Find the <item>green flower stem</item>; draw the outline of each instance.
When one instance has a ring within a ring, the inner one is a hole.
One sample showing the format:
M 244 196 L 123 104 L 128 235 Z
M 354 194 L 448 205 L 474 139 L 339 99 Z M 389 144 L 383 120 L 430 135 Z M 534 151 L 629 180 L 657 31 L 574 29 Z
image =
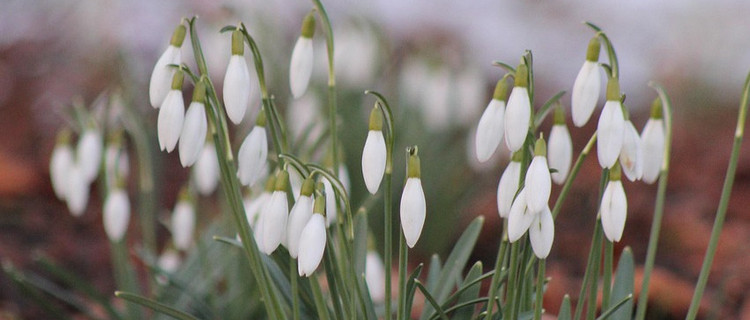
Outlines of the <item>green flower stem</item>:
M 586 319 L 594 319 L 596 311 L 597 303 L 598 287 L 599 277 L 602 255 L 602 244 L 605 240 L 603 234 L 600 220 L 597 220 L 598 232 L 595 232 L 596 238 L 594 241 L 594 256 L 591 276 L 592 274 L 589 290 Z
M 536 288 L 536 292 L 534 314 L 534 320 L 540 320 L 542 312 L 543 304 L 543 295 L 545 279 L 545 265 L 546 259 L 541 259 L 538 264 L 537 283 Z
M 337 319 L 348 319 L 344 315 L 344 311 L 341 299 L 345 300 L 343 287 L 344 285 L 340 277 L 341 275 L 340 271 L 337 265 L 337 260 L 335 256 L 335 252 L 330 231 L 328 229 L 327 234 L 329 241 L 326 242 L 326 247 L 323 258 L 324 260 L 325 269 L 331 295 L 331 299 L 333 303 L 334 311 Z
M 119 242 L 110 241 L 110 247 L 115 281 L 118 289 L 133 292 L 140 292 L 137 277 L 128 256 L 128 250 L 126 242 L 124 240 Z M 135 304 L 126 304 L 126 310 L 127 318 L 134 319 L 143 318 L 143 315 Z
M 406 301 L 407 296 L 406 291 L 406 283 L 408 259 L 408 249 L 406 245 L 405 238 L 403 232 L 399 232 L 400 236 L 399 247 L 399 268 L 398 272 L 399 278 L 399 292 L 398 311 L 397 320 L 405 320 L 409 318 L 408 310 L 405 310 L 407 304 Z
M 664 210 L 664 206 L 668 176 L 671 153 L 672 127 L 672 111 L 671 101 L 665 90 L 658 84 L 652 82 L 650 85 L 655 88 L 659 95 L 662 102 L 665 127 L 666 134 L 665 139 L 664 159 L 660 173 L 659 181 L 654 212 L 646 258 L 642 283 L 637 308 L 635 320 L 644 320 L 648 303 L 648 296 L 650 284 L 650 278 L 654 264 Z
M 605 310 L 609 307 L 612 281 L 613 269 L 613 263 L 614 247 L 613 242 L 608 240 L 609 239 L 604 239 L 605 242 L 604 255 L 603 286 L 602 291 L 602 303 L 601 310 Z
M 587 26 L 596 31 L 598 36 L 602 39 L 607 49 L 611 70 L 611 76 L 619 79 L 619 65 L 616 53 L 610 40 L 606 34 L 602 31 L 600 27 L 597 26 L 590 22 L 584 22 Z
M 292 306 L 293 320 L 300 320 L 299 290 L 298 285 L 298 272 L 297 259 L 291 259 L 289 266 L 289 275 L 291 284 L 292 298 Z
M 553 219 L 555 219 L 559 213 L 573 183 L 579 172 L 583 162 L 588 155 L 595 144 L 597 137 L 596 131 L 591 137 L 581 152 L 574 165 L 559 194 L 551 213 L 552 213 Z
M 333 162 L 333 170 L 335 175 L 338 175 L 339 162 L 337 144 L 338 146 L 336 115 L 337 117 L 336 98 L 336 87 L 334 63 L 334 36 L 330 20 L 325 9 L 320 0 L 312 0 L 312 1 L 318 12 L 325 30 L 326 36 L 326 41 L 328 68 L 328 90 L 329 112 L 329 126 L 331 141 L 331 150 Z
M 576 305 L 575 314 L 573 319 L 579 319 L 582 311 L 583 305 L 586 300 L 585 295 L 587 290 L 591 285 L 593 276 L 594 276 L 593 265 L 597 264 L 601 261 L 596 259 L 595 254 L 597 243 L 600 243 L 599 238 L 601 238 L 602 228 L 598 219 L 597 219 L 591 243 L 592 245 L 589 254 L 581 288 L 578 297 L 578 301 Z
M 743 93 L 740 106 L 732 151 L 714 223 L 710 239 L 697 284 L 686 319 L 690 320 L 694 319 L 697 315 L 700 303 L 708 278 L 726 215 L 729 201 L 734 181 L 742 142 L 744 134 L 744 129 L 747 113 L 748 104 L 750 97 L 750 75 L 749 73 L 744 86 Z
M 494 272 L 488 292 L 489 301 L 487 307 L 487 315 L 484 319 L 492 319 L 492 315 L 494 307 L 494 303 L 496 294 L 501 278 L 501 274 L 505 267 L 504 262 L 508 245 L 507 225 L 508 225 L 507 219 L 503 219 L 503 231 L 501 239 L 495 264 Z
M 328 320 L 330 319 L 328 307 L 327 307 L 319 282 L 314 278 L 309 279 L 313 295 L 314 301 L 317 311 L 318 318 L 321 320 Z
M 518 261 L 519 243 L 517 240 L 515 243 L 511 243 L 511 253 L 509 265 L 509 270 L 507 282 L 507 294 L 506 299 L 507 299 L 504 310 L 504 314 L 503 319 L 512 319 L 512 310 L 515 303 L 516 282 L 518 274 Z

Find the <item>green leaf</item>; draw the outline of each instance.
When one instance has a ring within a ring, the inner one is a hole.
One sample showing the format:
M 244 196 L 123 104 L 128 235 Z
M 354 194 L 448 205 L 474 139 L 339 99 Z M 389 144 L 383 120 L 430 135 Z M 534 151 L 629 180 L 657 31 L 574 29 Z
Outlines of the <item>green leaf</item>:
M 438 254 L 433 254 L 430 261 L 428 273 L 427 278 L 427 286 L 426 286 L 428 290 L 434 290 L 437 285 L 439 280 L 439 276 L 442 268 L 440 258 Z
M 567 91 L 560 91 L 552 97 L 547 101 L 544 104 L 536 113 L 534 117 L 534 127 L 538 128 L 552 109 L 555 104 Z
M 446 260 L 443 266 L 434 289 L 430 288 L 430 290 L 438 301 L 442 301 L 446 299 L 456 284 L 462 281 L 461 277 L 464 268 L 476 243 L 484 221 L 484 217 L 480 216 L 473 220 L 456 243 L 454 248 Z M 425 306 L 419 319 L 426 320 L 434 310 L 431 305 L 425 305 Z
M 634 290 L 634 261 L 632 251 L 628 246 L 622 251 L 616 271 L 613 288 L 612 289 L 611 301 L 620 301 L 632 295 Z M 614 312 L 612 314 L 608 319 L 617 320 L 626 320 L 632 318 L 633 304 L 632 299 L 624 302 L 624 304 Z
M 357 277 L 365 273 L 365 269 L 367 252 L 367 239 L 368 235 L 367 214 L 363 211 L 359 211 L 354 218 L 354 244 L 353 248 L 354 258 L 354 266 Z
M 558 315 L 558 320 L 571 320 L 571 304 L 569 295 L 566 294 L 563 299 Z
M 443 320 L 448 320 L 448 318 L 441 306 L 438 303 L 429 291 L 424 287 L 420 281 L 415 279 L 414 282 L 416 286 L 420 289 L 428 302 L 436 309 L 436 311 L 440 318 L 445 319 Z
M 120 291 L 115 292 L 115 296 L 143 306 L 172 317 L 177 319 L 184 320 L 199 320 L 191 315 L 182 311 L 178 310 L 154 300 L 136 294 Z
M 29 283 L 24 275 L 18 271 L 9 263 L 3 263 L 3 270 L 22 293 L 33 301 L 33 306 L 40 308 L 50 315 L 52 318 L 67 319 L 71 319 L 66 312 L 65 312 L 49 298 L 43 294 L 40 289 Z
M 416 291 L 415 279 L 419 277 L 423 268 L 423 264 L 420 263 L 408 278 L 406 285 L 406 296 L 404 297 L 406 302 L 405 305 L 405 310 L 410 313 L 413 302 L 413 298 Z
M 483 266 L 481 261 L 476 262 L 467 275 L 461 287 L 465 288 L 463 293 L 461 293 L 456 304 L 461 304 L 475 299 L 479 296 L 480 287 L 475 280 L 479 279 L 482 275 Z M 458 320 L 464 319 L 468 320 L 471 319 L 475 309 L 473 305 L 470 305 L 456 310 L 451 319 Z
M 632 294 L 628 295 L 599 316 L 597 320 L 611 319 L 610 316 L 611 316 L 616 312 L 617 312 L 622 309 L 620 308 L 627 304 L 631 304 L 631 310 L 632 308 Z M 628 315 L 627 319 L 630 319 L 630 315 Z

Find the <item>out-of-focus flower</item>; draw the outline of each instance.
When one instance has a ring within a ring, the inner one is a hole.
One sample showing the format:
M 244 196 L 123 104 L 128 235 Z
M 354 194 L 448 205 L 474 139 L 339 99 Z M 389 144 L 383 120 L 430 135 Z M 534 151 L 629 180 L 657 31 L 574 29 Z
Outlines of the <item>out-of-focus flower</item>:
M 193 242 L 196 219 L 195 208 L 193 203 L 187 190 L 183 190 L 177 203 L 174 208 L 171 220 L 171 229 L 174 245 L 179 250 L 185 251 L 191 248 Z
M 527 136 L 531 114 L 531 108 L 528 87 L 528 69 L 526 65 L 522 63 L 517 67 L 514 79 L 514 86 L 509 97 L 505 115 L 505 140 L 508 147 L 513 153 L 521 148 Z
M 572 93 L 571 103 L 573 123 L 577 127 L 581 127 L 586 124 L 592 114 L 600 95 L 601 79 L 601 71 L 598 65 L 599 54 L 601 45 L 597 35 L 590 40 L 587 51 L 586 59 L 577 76 L 574 83 Z
M 129 173 L 129 159 L 128 154 L 123 145 L 123 136 L 122 132 L 117 132 L 109 137 L 105 148 L 104 157 L 105 174 L 110 187 L 114 187 L 117 180 L 117 178 L 126 178 Z
M 212 140 L 208 139 L 203 146 L 197 161 L 193 167 L 194 172 L 193 175 L 194 181 L 196 188 L 201 195 L 209 195 L 215 191 L 219 181 L 219 166 L 215 148 Z
M 229 61 L 223 84 L 223 96 L 227 115 L 232 122 L 238 125 L 242 121 L 248 108 L 248 102 L 251 95 L 251 91 L 254 87 L 250 85 L 251 80 L 246 61 L 244 57 L 244 42 L 242 34 L 239 30 L 235 30 L 232 34 L 232 55 Z
M 170 44 L 157 61 L 151 76 L 149 88 L 149 96 L 151 105 L 155 108 L 159 108 L 168 94 L 175 69 L 169 66 L 170 64 L 179 65 L 181 62 L 181 54 L 180 49 L 184 40 L 186 32 L 185 26 L 180 24 L 173 33 Z
M 96 179 L 101 165 L 103 145 L 102 136 L 101 132 L 93 125 L 89 125 L 82 134 L 78 142 L 77 149 L 77 162 L 81 173 L 87 182 L 89 183 Z
M 407 245 L 411 248 L 415 246 L 421 234 L 426 215 L 426 202 L 424 193 L 421 182 L 420 160 L 418 156 L 416 146 L 408 150 L 410 151 L 407 168 L 407 180 L 403 190 L 400 205 L 400 213 L 401 225 Z
M 75 163 L 69 167 L 69 171 L 67 176 L 68 182 L 68 188 L 66 194 L 67 204 L 70 211 L 73 216 L 78 217 L 83 214 L 89 199 L 90 185 L 84 173 L 80 168 L 80 163 Z
M 619 81 L 615 78 L 610 78 L 607 87 L 607 100 L 600 116 L 597 128 L 597 150 L 598 160 L 602 168 L 611 168 L 617 160 L 622 148 L 623 140 L 623 134 L 625 127 L 625 123 L 620 95 Z
M 376 251 L 368 251 L 366 257 L 365 276 L 365 280 L 369 290 L 370 296 L 375 303 L 383 302 L 385 297 L 385 272 L 386 272 L 383 261 Z
M 650 184 L 654 182 L 658 179 L 661 168 L 664 155 L 665 145 L 665 132 L 663 118 L 662 104 L 660 99 L 656 98 L 653 102 L 650 117 L 645 126 L 641 134 L 643 149 L 643 173 L 642 177 L 643 181 Z
M 194 90 L 192 101 L 186 113 L 183 126 L 181 131 L 179 143 L 179 155 L 182 166 L 187 167 L 193 165 L 198 159 L 205 143 L 207 131 L 207 121 L 205 111 L 205 85 L 204 81 L 199 81 Z
M 185 113 L 185 109 L 181 89 L 183 84 L 184 76 L 182 71 L 178 70 L 174 75 L 171 88 L 160 109 L 157 122 L 158 138 L 161 150 L 165 150 L 168 152 L 172 152 L 176 146 L 182 130 Z
M 563 109 L 559 106 L 555 111 L 554 124 L 550 132 L 548 148 L 548 156 L 549 168 L 557 170 L 551 174 L 552 180 L 558 184 L 564 183 L 570 169 L 573 151 L 572 140 L 566 124 Z
M 243 185 L 253 186 L 260 178 L 266 165 L 268 153 L 268 145 L 265 127 L 266 123 L 265 113 L 261 110 L 256 121 L 256 125 L 245 139 L 240 148 L 238 155 L 238 178 Z
M 504 77 L 498 81 L 492 98 L 481 117 L 477 128 L 475 141 L 476 145 L 476 151 L 477 157 L 480 162 L 484 162 L 490 159 L 493 154 L 502 140 L 504 131 L 505 102 L 507 93 L 507 85 Z
M 289 76 L 290 86 L 293 95 L 295 99 L 301 97 L 307 89 L 313 69 L 313 63 L 314 59 L 313 52 L 313 43 L 312 39 L 315 29 L 315 23 L 314 12 L 310 12 L 303 21 L 301 30 L 301 34 L 296 43 L 291 56 Z
M 103 222 L 105 231 L 110 240 L 114 242 L 119 242 L 127 231 L 130 215 L 130 203 L 126 191 L 120 187 L 116 187 L 110 191 L 105 201 L 103 212 Z
M 382 130 L 383 120 L 380 108 L 377 104 L 372 110 L 370 117 L 369 130 L 362 154 L 362 172 L 366 187 L 371 194 L 377 193 L 385 171 L 387 153 L 386 149 L 386 145 Z
M 52 153 L 50 163 L 50 176 L 53 188 L 58 199 L 63 200 L 67 199 L 67 193 L 69 189 L 69 183 L 68 176 L 71 166 L 75 166 L 74 154 L 70 144 L 70 131 L 66 129 L 57 134 L 57 141 Z

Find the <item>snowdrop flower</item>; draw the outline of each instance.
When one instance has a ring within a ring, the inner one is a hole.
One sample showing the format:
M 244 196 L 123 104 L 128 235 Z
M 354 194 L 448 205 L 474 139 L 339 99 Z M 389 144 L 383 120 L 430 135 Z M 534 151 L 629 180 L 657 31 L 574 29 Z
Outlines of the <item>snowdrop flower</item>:
M 592 114 L 600 95 L 601 79 L 601 75 L 602 71 L 599 67 L 598 62 L 601 45 L 597 35 L 590 40 L 587 51 L 586 59 L 577 76 L 574 82 L 571 101 L 573 122 L 576 127 L 581 127 L 586 124 Z
M 57 141 L 52 153 L 50 163 L 50 176 L 53 188 L 58 199 L 65 200 L 67 196 L 67 192 L 69 188 L 69 181 L 68 176 L 71 166 L 75 166 L 74 154 L 70 144 L 70 131 L 66 129 L 60 132 L 57 137 Z
M 312 39 L 315 29 L 315 25 L 314 10 L 304 18 L 301 30 L 301 34 L 296 43 L 291 56 L 289 76 L 290 86 L 293 96 L 296 99 L 302 96 L 307 89 L 313 68 L 313 43 Z
M 171 64 L 178 65 L 181 63 L 181 54 L 180 49 L 184 40 L 186 32 L 185 26 L 180 24 L 173 33 L 170 44 L 157 61 L 155 65 L 150 79 L 149 92 L 150 103 L 155 108 L 159 108 L 168 94 L 171 81 L 175 72 L 174 68 L 167 66 Z
M 475 147 L 478 160 L 485 163 L 494 153 L 503 137 L 504 128 L 505 103 L 507 92 L 507 86 L 505 76 L 497 82 L 492 99 L 486 108 L 480 119 L 476 132 Z
M 261 194 L 254 198 L 250 198 L 250 197 L 246 195 L 243 201 L 243 204 L 248 222 L 251 228 L 256 232 L 256 236 L 258 228 L 257 228 L 260 217 L 260 212 L 265 206 L 266 202 L 270 199 L 275 187 L 276 178 L 272 175 L 268 177 L 266 182 L 265 187 Z
M 68 188 L 66 194 L 67 205 L 72 215 L 78 217 L 84 213 L 89 197 L 90 185 L 84 173 L 80 167 L 80 163 L 76 164 L 75 163 L 69 167 L 67 178 Z
M 514 198 L 518 190 L 520 178 L 521 169 L 522 151 L 514 153 L 510 162 L 503 173 L 499 182 L 497 194 L 497 199 L 498 211 L 501 218 L 508 218 Z
M 337 216 L 337 210 L 338 210 L 336 202 L 336 195 L 331 183 L 327 179 L 323 179 L 323 184 L 325 193 L 326 201 L 326 226 L 330 226 L 332 223 L 336 222 Z
M 258 181 L 262 174 L 266 164 L 268 153 L 268 145 L 265 127 L 266 123 L 265 113 L 262 109 L 257 118 L 255 126 L 244 140 L 238 152 L 238 178 L 243 185 L 252 186 Z
M 408 247 L 413 248 L 420 237 L 424 223 L 426 214 L 426 203 L 421 181 L 420 160 L 418 156 L 418 151 L 416 146 L 407 149 L 408 154 L 407 173 L 407 180 L 404 187 L 400 203 L 400 215 L 401 225 Z
M 298 267 L 299 276 L 311 276 L 320 264 L 325 249 L 327 238 L 325 217 L 323 216 L 325 209 L 326 196 L 317 196 L 315 200 L 313 214 L 302 231 L 299 238 Z
M 209 195 L 216 189 L 219 181 L 219 165 L 213 141 L 209 138 L 205 143 L 193 168 L 193 172 L 194 184 L 199 193 L 204 196 Z
M 376 303 L 385 301 L 385 273 L 386 271 L 382 260 L 376 251 L 368 251 L 366 256 L 365 275 L 365 279 L 371 299 Z
M 625 120 L 625 127 L 623 135 L 623 144 L 621 152 L 619 156 L 619 162 L 623 172 L 630 181 L 640 180 L 643 173 L 643 156 L 641 139 L 638 132 L 630 120 Z
M 610 171 L 609 176 L 609 181 L 603 193 L 600 210 L 602 227 L 606 237 L 612 242 L 616 242 L 620 241 L 625 225 L 627 213 L 627 201 L 624 189 L 621 180 L 621 171 L 619 165 L 615 165 Z
M 159 257 L 157 264 L 159 268 L 168 273 L 172 273 L 178 269 L 181 263 L 181 259 L 179 254 L 180 253 L 173 249 L 165 249 L 163 253 Z M 166 283 L 166 279 L 164 279 L 164 283 Z
M 387 152 L 386 145 L 382 130 L 383 121 L 380 107 L 376 104 L 370 115 L 369 132 L 362 153 L 362 172 L 366 187 L 371 194 L 375 194 L 378 190 L 385 171 Z
M 199 81 L 194 90 L 192 101 L 185 115 L 184 123 L 181 132 L 179 142 L 179 153 L 180 161 L 183 167 L 187 167 L 193 165 L 198 159 L 205 143 L 207 131 L 207 121 L 205 111 L 205 95 L 206 93 L 204 81 Z
M 260 214 L 259 231 L 261 237 L 260 246 L 261 251 L 268 255 L 272 254 L 281 243 L 285 233 L 289 211 L 287 199 L 287 190 L 289 187 L 289 175 L 287 171 L 283 170 L 276 175 L 275 187 L 270 199 L 265 204 Z
M 186 251 L 192 246 L 196 221 L 196 217 L 195 208 L 190 195 L 187 190 L 183 190 L 180 195 L 180 197 L 173 211 L 171 221 L 171 231 L 175 247 L 179 250 Z
M 537 214 L 547 207 L 551 190 L 551 179 L 546 156 L 546 143 L 541 136 L 536 142 L 535 147 L 535 155 L 530 164 L 525 177 L 525 189 L 527 193 L 526 197 L 528 210 L 533 214 Z
M 665 133 L 661 100 L 657 97 L 652 104 L 651 114 L 641 134 L 643 149 L 643 181 L 650 184 L 654 182 L 658 179 L 662 164 L 665 146 Z
M 528 87 L 528 69 L 526 65 L 522 63 L 517 67 L 514 79 L 515 83 L 510 95 L 505 113 L 505 141 L 510 151 L 513 152 L 518 151 L 522 147 L 527 136 L 531 114 L 531 108 Z
M 527 205 L 527 198 L 528 194 L 524 187 L 518 194 L 512 204 L 508 218 L 508 236 L 510 242 L 514 242 L 521 238 L 529 228 L 537 215 L 529 211 Z
M 291 210 L 289 216 L 289 221 L 286 232 L 287 238 L 287 247 L 291 257 L 296 259 L 298 256 L 298 250 L 300 242 L 300 237 L 303 230 L 307 224 L 313 213 L 313 202 L 312 195 L 314 191 L 314 180 L 309 176 L 303 183 L 302 189 L 300 195 Z
M 232 34 L 232 54 L 225 75 L 223 86 L 223 94 L 227 115 L 234 124 L 239 124 L 243 119 L 248 107 L 248 103 L 252 88 L 250 76 L 244 54 L 244 42 L 242 34 L 239 30 L 235 30 Z
M 111 190 L 106 198 L 103 210 L 103 224 L 107 235 L 112 242 L 119 242 L 122 238 L 127 230 L 130 217 L 130 203 L 127 194 L 120 185 Z
M 566 124 L 563 109 L 559 107 L 555 109 L 554 124 L 550 132 L 548 150 L 548 157 L 549 167 L 558 171 L 551 173 L 552 180 L 558 184 L 563 184 L 565 181 L 571 166 L 573 151 L 572 140 Z
M 617 160 L 622 148 L 625 123 L 622 104 L 620 100 L 620 94 L 619 81 L 615 78 L 610 78 L 607 87 L 607 100 L 600 116 L 597 128 L 597 150 L 598 160 L 602 168 L 611 168 Z
M 529 237 L 534 254 L 540 259 L 545 259 L 548 255 L 551 249 L 554 238 L 554 221 L 549 207 L 546 207 L 542 212 L 538 213 L 532 222 L 529 228 Z
M 184 76 L 182 71 L 178 70 L 174 75 L 172 83 L 171 89 L 164 100 L 161 106 L 158 117 L 158 137 L 161 150 L 165 150 L 168 152 L 172 152 L 177 144 L 182 130 L 184 118 L 184 103 L 181 90 L 183 84 Z
M 96 179 L 98 174 L 102 159 L 102 148 L 103 150 L 102 133 L 92 125 L 85 129 L 81 136 L 77 146 L 77 158 L 78 166 L 86 181 L 89 183 Z

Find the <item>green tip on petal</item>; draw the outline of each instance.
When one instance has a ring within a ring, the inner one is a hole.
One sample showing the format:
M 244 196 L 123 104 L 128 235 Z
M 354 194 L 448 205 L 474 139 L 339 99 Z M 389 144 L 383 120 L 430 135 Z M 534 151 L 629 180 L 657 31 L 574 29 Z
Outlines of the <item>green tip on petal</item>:
M 376 103 L 372 110 L 370 114 L 369 123 L 369 130 L 372 131 L 381 131 L 383 123 L 382 112 L 380 108 L 379 104 Z
M 186 33 L 186 29 L 184 25 L 180 24 L 175 30 L 170 41 L 170 45 L 180 48 L 182 45 L 184 41 Z
M 303 183 L 301 189 L 300 194 L 304 196 L 310 196 L 314 193 L 315 187 L 315 182 L 311 175 L 310 177 L 306 178 Z
M 606 98 L 607 101 L 620 101 L 621 96 L 620 89 L 619 81 L 617 78 L 611 77 L 609 80 L 607 85 Z
M 601 46 L 601 44 L 598 36 L 594 36 L 590 41 L 588 45 L 586 56 L 586 61 L 597 62 L 599 59 L 600 52 Z
M 652 103 L 650 114 L 650 118 L 655 119 L 662 119 L 663 117 L 663 110 L 662 103 L 661 99 L 657 96 Z
M 288 189 L 290 185 L 289 174 L 286 170 L 280 170 L 277 174 L 275 184 L 274 191 L 282 191 L 286 192 Z
M 506 80 L 505 82 L 505 77 L 504 77 L 497 81 L 497 83 L 493 94 L 493 99 L 496 100 L 502 101 L 506 101 L 507 97 L 508 86 Z
M 517 87 L 528 87 L 528 68 L 525 63 L 520 63 L 517 68 L 514 79 L 514 86 Z
M 276 181 L 276 177 L 272 175 L 269 175 L 268 179 L 264 187 L 264 190 L 269 193 L 274 191 L 275 181 Z
M 238 55 L 242 56 L 244 53 L 244 42 L 242 32 L 239 30 L 234 30 L 232 34 L 232 47 L 231 49 L 232 55 Z
M 196 85 L 193 92 L 192 101 L 195 102 L 205 103 L 206 99 L 206 85 L 204 80 L 200 80 Z
M 546 143 L 542 135 L 537 140 L 535 144 L 534 153 L 535 156 L 542 156 L 546 157 L 547 153 L 547 148 Z
M 612 168 L 610 169 L 609 174 L 609 180 L 612 181 L 620 181 L 621 179 L 621 167 L 619 163 L 619 161 L 616 161 Z
M 324 193 L 321 195 L 319 195 L 315 197 L 314 203 L 313 212 L 325 216 L 326 208 L 326 198 L 323 190 L 321 186 L 320 190 Z
M 523 149 L 517 150 L 519 151 L 514 152 L 511 158 L 511 161 L 514 162 L 522 162 L 523 156 Z
M 407 148 L 408 155 L 407 172 L 407 178 L 421 178 L 421 168 L 420 159 L 418 155 L 418 148 L 416 146 Z
M 554 125 L 565 125 L 566 121 L 565 120 L 565 113 L 563 108 L 562 105 L 558 105 L 555 109 L 554 114 Z
M 315 10 L 311 10 L 305 17 L 302 24 L 301 32 L 301 36 L 309 39 L 313 37 L 315 30 Z
M 175 73 L 172 80 L 171 89 L 174 90 L 181 90 L 184 80 L 184 75 L 182 70 L 178 69 Z
M 256 126 L 263 127 L 265 127 L 267 122 L 266 120 L 265 109 L 266 108 L 261 108 L 261 109 L 256 119 Z

